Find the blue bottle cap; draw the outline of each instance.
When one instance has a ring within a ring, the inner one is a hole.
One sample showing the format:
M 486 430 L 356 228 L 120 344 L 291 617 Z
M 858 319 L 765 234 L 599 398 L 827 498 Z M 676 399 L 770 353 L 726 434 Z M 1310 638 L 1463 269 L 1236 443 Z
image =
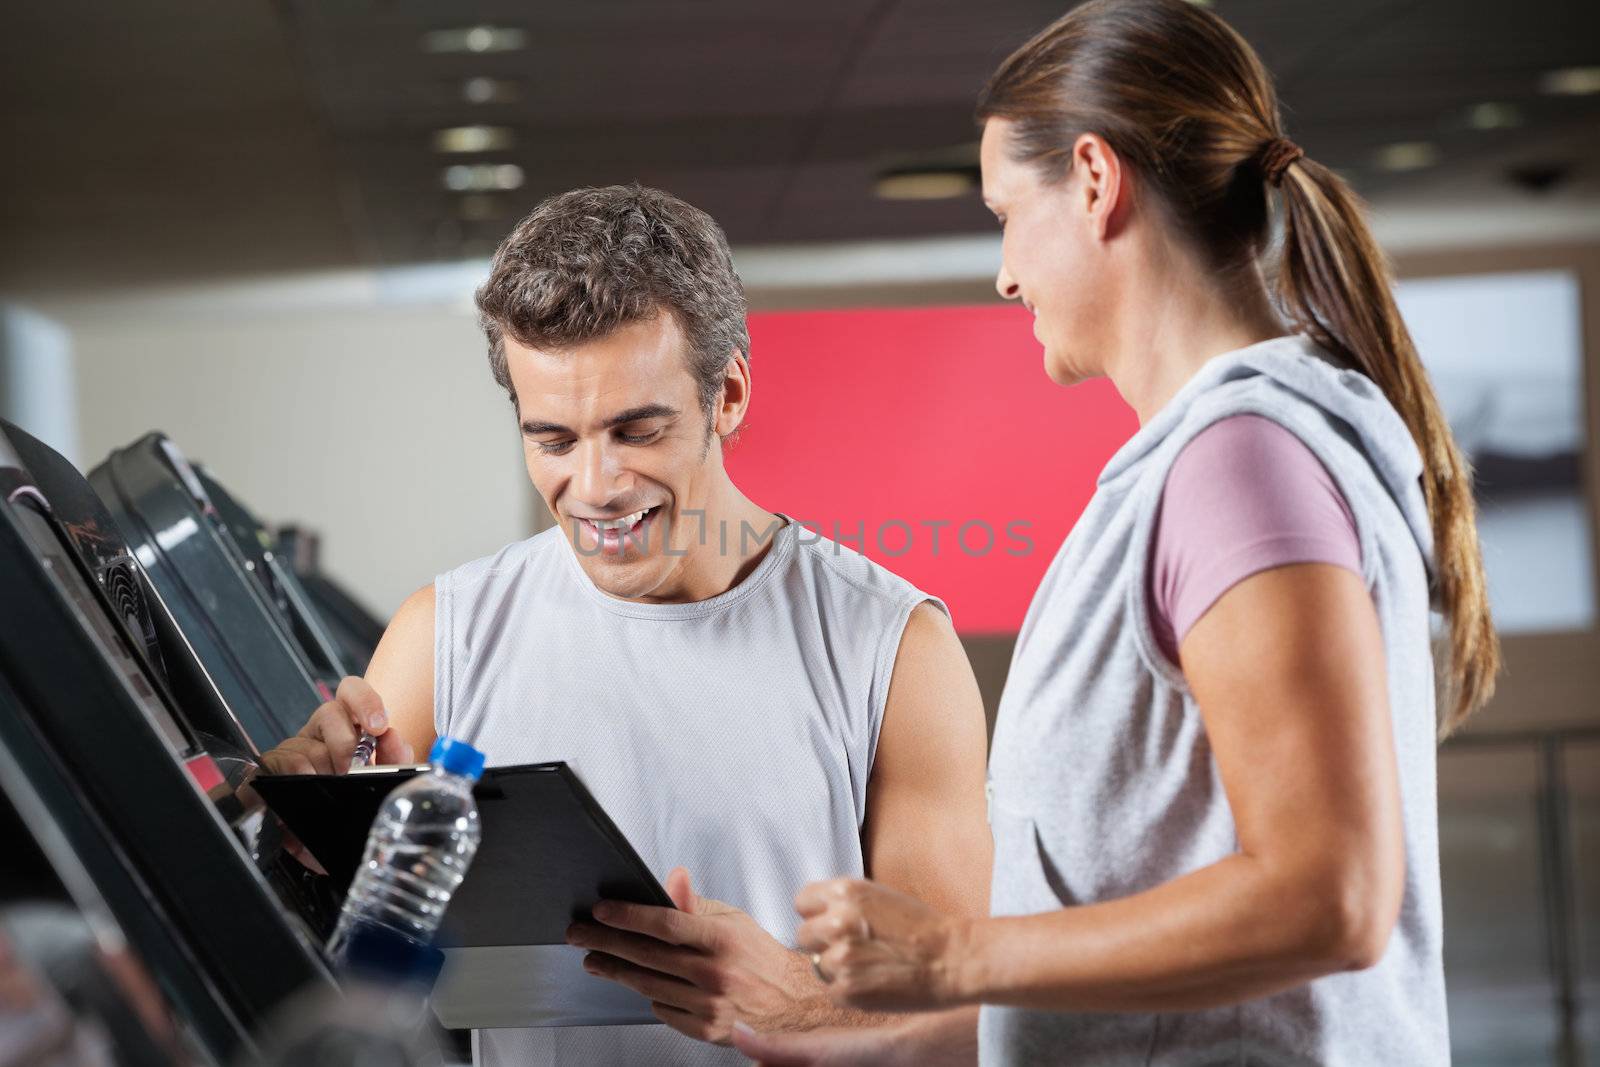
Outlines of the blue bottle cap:
M 436 741 L 430 753 L 429 762 L 449 773 L 461 775 L 476 781 L 480 778 L 485 764 L 485 755 L 466 742 L 443 736 Z

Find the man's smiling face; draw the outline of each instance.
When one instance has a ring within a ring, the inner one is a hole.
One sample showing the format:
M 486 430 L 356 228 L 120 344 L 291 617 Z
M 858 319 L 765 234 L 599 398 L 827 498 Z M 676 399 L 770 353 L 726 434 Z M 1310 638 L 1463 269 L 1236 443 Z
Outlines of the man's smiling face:
M 701 543 L 714 488 L 722 477 L 721 454 L 688 364 L 687 342 L 673 315 L 662 313 L 617 329 L 598 339 L 556 352 L 532 348 L 506 335 L 504 343 L 531 480 L 570 542 L 583 569 L 598 588 L 614 597 L 645 601 L 673 600 L 685 567 L 710 546 Z

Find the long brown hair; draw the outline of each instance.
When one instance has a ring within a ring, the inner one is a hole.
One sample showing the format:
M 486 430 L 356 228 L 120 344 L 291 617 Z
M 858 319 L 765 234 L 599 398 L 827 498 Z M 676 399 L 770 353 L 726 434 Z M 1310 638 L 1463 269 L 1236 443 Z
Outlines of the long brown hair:
M 1099 134 L 1154 193 L 1167 218 L 1222 275 L 1245 285 L 1272 242 L 1269 186 L 1281 190 L 1282 236 L 1275 273 L 1277 302 L 1296 328 L 1373 380 L 1404 420 L 1424 459 L 1423 485 L 1434 537 L 1435 601 L 1450 625 L 1440 731 L 1446 735 L 1491 696 L 1499 666 L 1499 643 L 1492 625 L 1477 535 L 1469 466 L 1457 447 L 1393 297 L 1388 264 L 1365 222 L 1363 203 L 1342 179 L 1286 142 L 1271 78 L 1249 45 L 1217 16 L 1186 0 L 1089 0 L 1050 25 L 1001 63 L 979 98 L 978 119 L 1003 118 L 1014 124 L 1012 143 L 1016 159 L 1040 167 L 1049 181 L 1066 175 L 1073 143 L 1084 131 Z

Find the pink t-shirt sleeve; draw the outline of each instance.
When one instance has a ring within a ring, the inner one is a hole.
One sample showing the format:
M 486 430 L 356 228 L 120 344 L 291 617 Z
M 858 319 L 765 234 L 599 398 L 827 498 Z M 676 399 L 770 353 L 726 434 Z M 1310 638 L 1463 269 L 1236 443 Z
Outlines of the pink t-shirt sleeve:
M 1288 564 L 1314 562 L 1332 564 L 1363 574 L 1359 539 L 1350 508 L 1331 476 L 1312 452 L 1291 431 L 1263 416 L 1239 415 L 1223 419 L 1199 433 L 1182 450 L 1169 471 L 1160 504 L 1152 546 L 1149 591 L 1152 627 L 1161 650 L 1175 663 L 1179 646 L 1193 625 L 1235 584 L 1261 571 Z

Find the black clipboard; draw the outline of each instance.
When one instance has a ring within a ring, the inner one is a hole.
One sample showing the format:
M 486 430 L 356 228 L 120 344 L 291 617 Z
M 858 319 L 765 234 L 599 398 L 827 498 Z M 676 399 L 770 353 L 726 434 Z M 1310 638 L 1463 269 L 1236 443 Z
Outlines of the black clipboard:
M 445 915 L 439 943 L 446 948 L 565 945 L 565 931 L 573 920 L 586 917 L 601 898 L 670 907 L 671 899 L 618 828 L 564 761 L 488 769 L 474 789 L 482 830 L 481 845 Z M 324 866 L 342 898 L 358 868 L 372 823 L 390 791 L 419 772 L 416 767 L 384 767 L 342 775 L 261 775 L 251 783 L 266 803 Z

